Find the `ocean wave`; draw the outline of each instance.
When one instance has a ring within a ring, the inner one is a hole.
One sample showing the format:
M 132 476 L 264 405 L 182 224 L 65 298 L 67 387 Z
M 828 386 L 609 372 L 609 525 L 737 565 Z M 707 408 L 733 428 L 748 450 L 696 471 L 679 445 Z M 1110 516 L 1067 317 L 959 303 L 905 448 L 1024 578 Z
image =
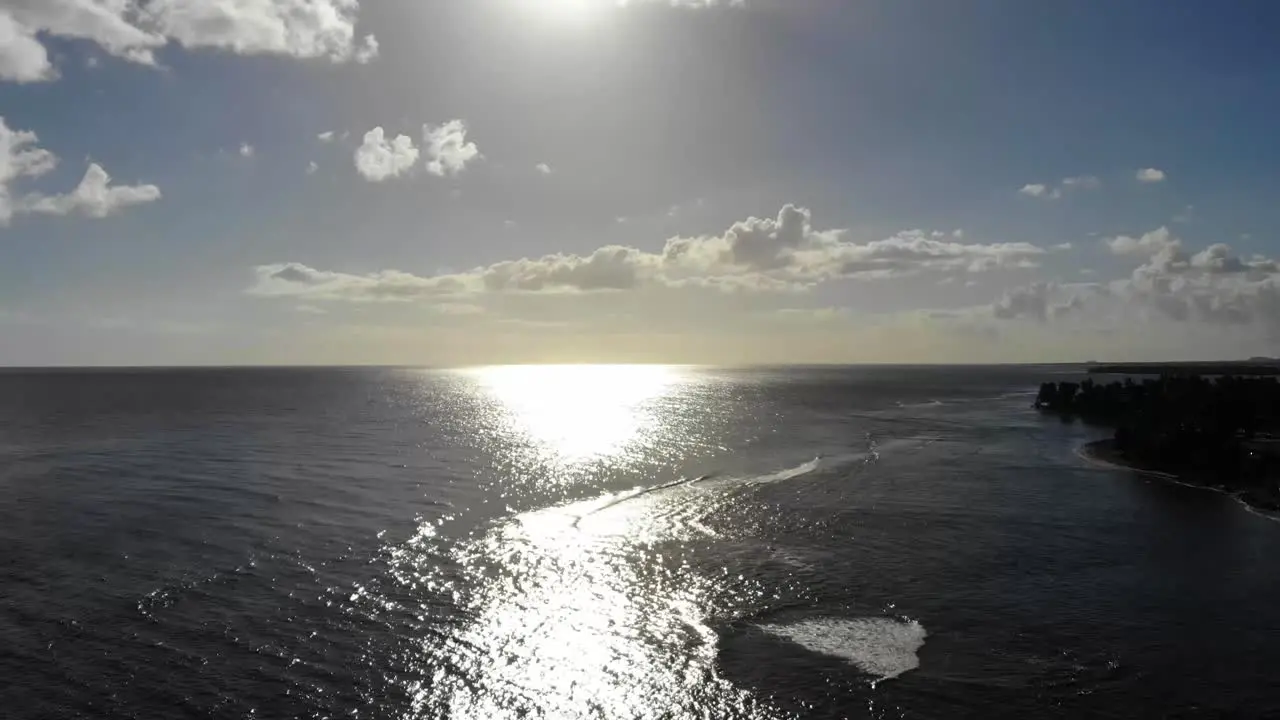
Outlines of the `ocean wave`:
M 683 478 L 654 486 L 638 487 L 625 491 L 609 494 L 591 500 L 576 502 L 559 510 L 574 516 L 573 527 L 580 527 L 582 522 L 596 515 L 638 499 L 667 491 L 704 486 L 718 488 L 739 485 L 755 485 L 781 482 L 808 474 L 818 469 L 822 461 L 820 456 L 798 465 L 766 474 L 741 476 L 720 476 L 709 474 Z
M 757 626 L 766 633 L 795 643 L 811 651 L 843 659 L 875 678 L 873 685 L 881 681 L 895 678 L 920 666 L 918 652 L 925 642 L 928 633 L 918 621 L 883 617 L 865 617 L 861 618 L 814 618 L 790 624 L 762 624 Z
M 943 401 L 936 399 L 918 402 L 905 403 L 901 401 L 896 402 L 897 407 L 906 409 L 915 408 L 940 407 L 944 405 Z
M 744 478 L 743 481 L 752 484 L 764 484 L 789 480 L 812 472 L 818 469 L 822 461 L 822 456 L 817 456 L 811 460 L 796 466 L 771 473 L 752 477 Z

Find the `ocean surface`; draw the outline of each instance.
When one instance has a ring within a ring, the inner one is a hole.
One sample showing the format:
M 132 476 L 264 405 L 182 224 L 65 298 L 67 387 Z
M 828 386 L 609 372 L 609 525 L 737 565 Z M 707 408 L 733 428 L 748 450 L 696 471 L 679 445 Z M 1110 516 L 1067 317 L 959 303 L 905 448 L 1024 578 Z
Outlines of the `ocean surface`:
M 0 715 L 6 718 L 991 718 L 1280 717 L 1280 523 L 1223 496 L 1087 462 L 1076 448 L 1106 432 L 1038 415 L 1029 408 L 1039 382 L 1078 372 L 1070 367 L 882 367 L 755 369 L 585 366 L 483 368 L 453 371 L 402 369 L 0 371 Z

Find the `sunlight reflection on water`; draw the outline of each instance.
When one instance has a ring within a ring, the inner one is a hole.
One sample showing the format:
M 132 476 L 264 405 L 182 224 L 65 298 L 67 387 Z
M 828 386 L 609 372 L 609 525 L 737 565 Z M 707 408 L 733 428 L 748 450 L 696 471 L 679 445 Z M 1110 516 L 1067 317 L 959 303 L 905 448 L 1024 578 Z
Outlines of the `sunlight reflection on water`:
M 464 372 L 474 377 L 482 390 L 497 401 L 514 426 L 551 454 L 559 463 L 568 464 L 619 453 L 630 443 L 655 429 L 661 419 L 647 406 L 650 402 L 667 394 L 681 379 L 679 368 L 669 366 L 632 365 L 549 365 L 545 366 L 497 366 L 471 369 Z
M 705 623 L 716 590 L 685 563 L 677 543 L 663 543 L 664 501 L 638 495 L 616 504 L 588 501 L 527 513 L 498 525 L 458 554 L 467 583 L 476 591 L 462 604 L 466 622 L 446 627 L 443 638 L 434 634 L 421 641 L 421 666 L 430 680 L 415 686 L 414 717 L 515 718 L 765 717 L 752 696 L 716 676 L 717 633 Z M 435 572 L 429 556 L 404 558 L 428 576 Z
M 715 506 L 715 493 L 674 483 L 654 492 L 639 488 L 498 519 L 471 539 L 454 546 L 427 533 L 393 550 L 393 575 L 410 594 L 448 588 L 454 607 L 423 626 L 412 663 L 420 679 L 409 683 L 413 718 L 524 718 L 765 717 L 753 696 L 716 676 L 717 635 L 705 619 L 712 614 L 718 587 L 687 564 L 682 542 L 701 535 L 699 517 Z M 682 379 L 679 369 L 654 366 L 530 366 L 467 370 L 515 430 L 545 450 L 542 462 L 559 467 L 627 453 L 628 448 L 671 433 L 654 401 L 669 395 Z

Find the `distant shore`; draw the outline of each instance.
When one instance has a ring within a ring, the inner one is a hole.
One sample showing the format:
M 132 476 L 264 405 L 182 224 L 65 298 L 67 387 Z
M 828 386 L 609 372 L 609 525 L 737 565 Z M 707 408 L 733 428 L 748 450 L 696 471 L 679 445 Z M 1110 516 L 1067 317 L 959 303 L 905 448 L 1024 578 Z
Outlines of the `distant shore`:
M 1088 374 L 1149 375 L 1224 375 L 1247 376 L 1271 376 L 1280 375 L 1280 362 L 1272 361 L 1229 361 L 1225 362 L 1176 362 L 1154 363 L 1104 363 L 1090 364 L 1087 368 Z
M 1280 512 L 1280 493 L 1272 493 L 1256 490 L 1231 490 L 1221 485 L 1202 481 L 1188 474 L 1174 472 L 1137 463 L 1126 457 L 1124 453 L 1117 448 L 1114 440 L 1108 438 L 1087 443 L 1078 448 L 1078 454 L 1089 462 L 1130 470 L 1176 483 L 1231 495 L 1253 508 L 1269 512 Z

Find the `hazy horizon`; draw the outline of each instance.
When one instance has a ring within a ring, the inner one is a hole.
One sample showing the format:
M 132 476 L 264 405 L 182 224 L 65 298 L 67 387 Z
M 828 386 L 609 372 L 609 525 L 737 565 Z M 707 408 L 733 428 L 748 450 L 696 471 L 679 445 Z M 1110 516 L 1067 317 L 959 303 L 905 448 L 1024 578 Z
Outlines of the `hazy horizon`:
M 598 367 L 602 368 L 653 367 L 738 370 L 771 369 L 913 367 L 1027 367 L 1050 366 L 1074 367 L 1088 365 L 1186 365 L 1246 363 L 1253 361 L 1280 361 L 1280 358 L 1254 356 L 1249 358 L 1112 360 L 1106 358 L 1083 361 L 1044 361 L 969 363 L 959 362 L 895 362 L 721 363 L 625 362 L 549 362 L 489 363 L 466 365 L 394 364 L 236 364 L 214 365 L 205 364 L 139 365 L 0 365 L 0 372 L 99 370 L 236 370 L 383 369 L 457 371 L 509 367 Z
M 1241 359 L 1280 355 L 1280 146 L 1272 140 L 1280 95 L 1280 53 L 1268 33 L 1280 20 L 1275 4 L 1082 3 L 1059 7 L 999 0 L 944 5 L 920 0 L 482 0 L 441 2 L 314 0 L 116 2 L 0 0 L 0 367 L 457 366 L 534 363 L 632 363 L 726 365 L 958 364 Z

